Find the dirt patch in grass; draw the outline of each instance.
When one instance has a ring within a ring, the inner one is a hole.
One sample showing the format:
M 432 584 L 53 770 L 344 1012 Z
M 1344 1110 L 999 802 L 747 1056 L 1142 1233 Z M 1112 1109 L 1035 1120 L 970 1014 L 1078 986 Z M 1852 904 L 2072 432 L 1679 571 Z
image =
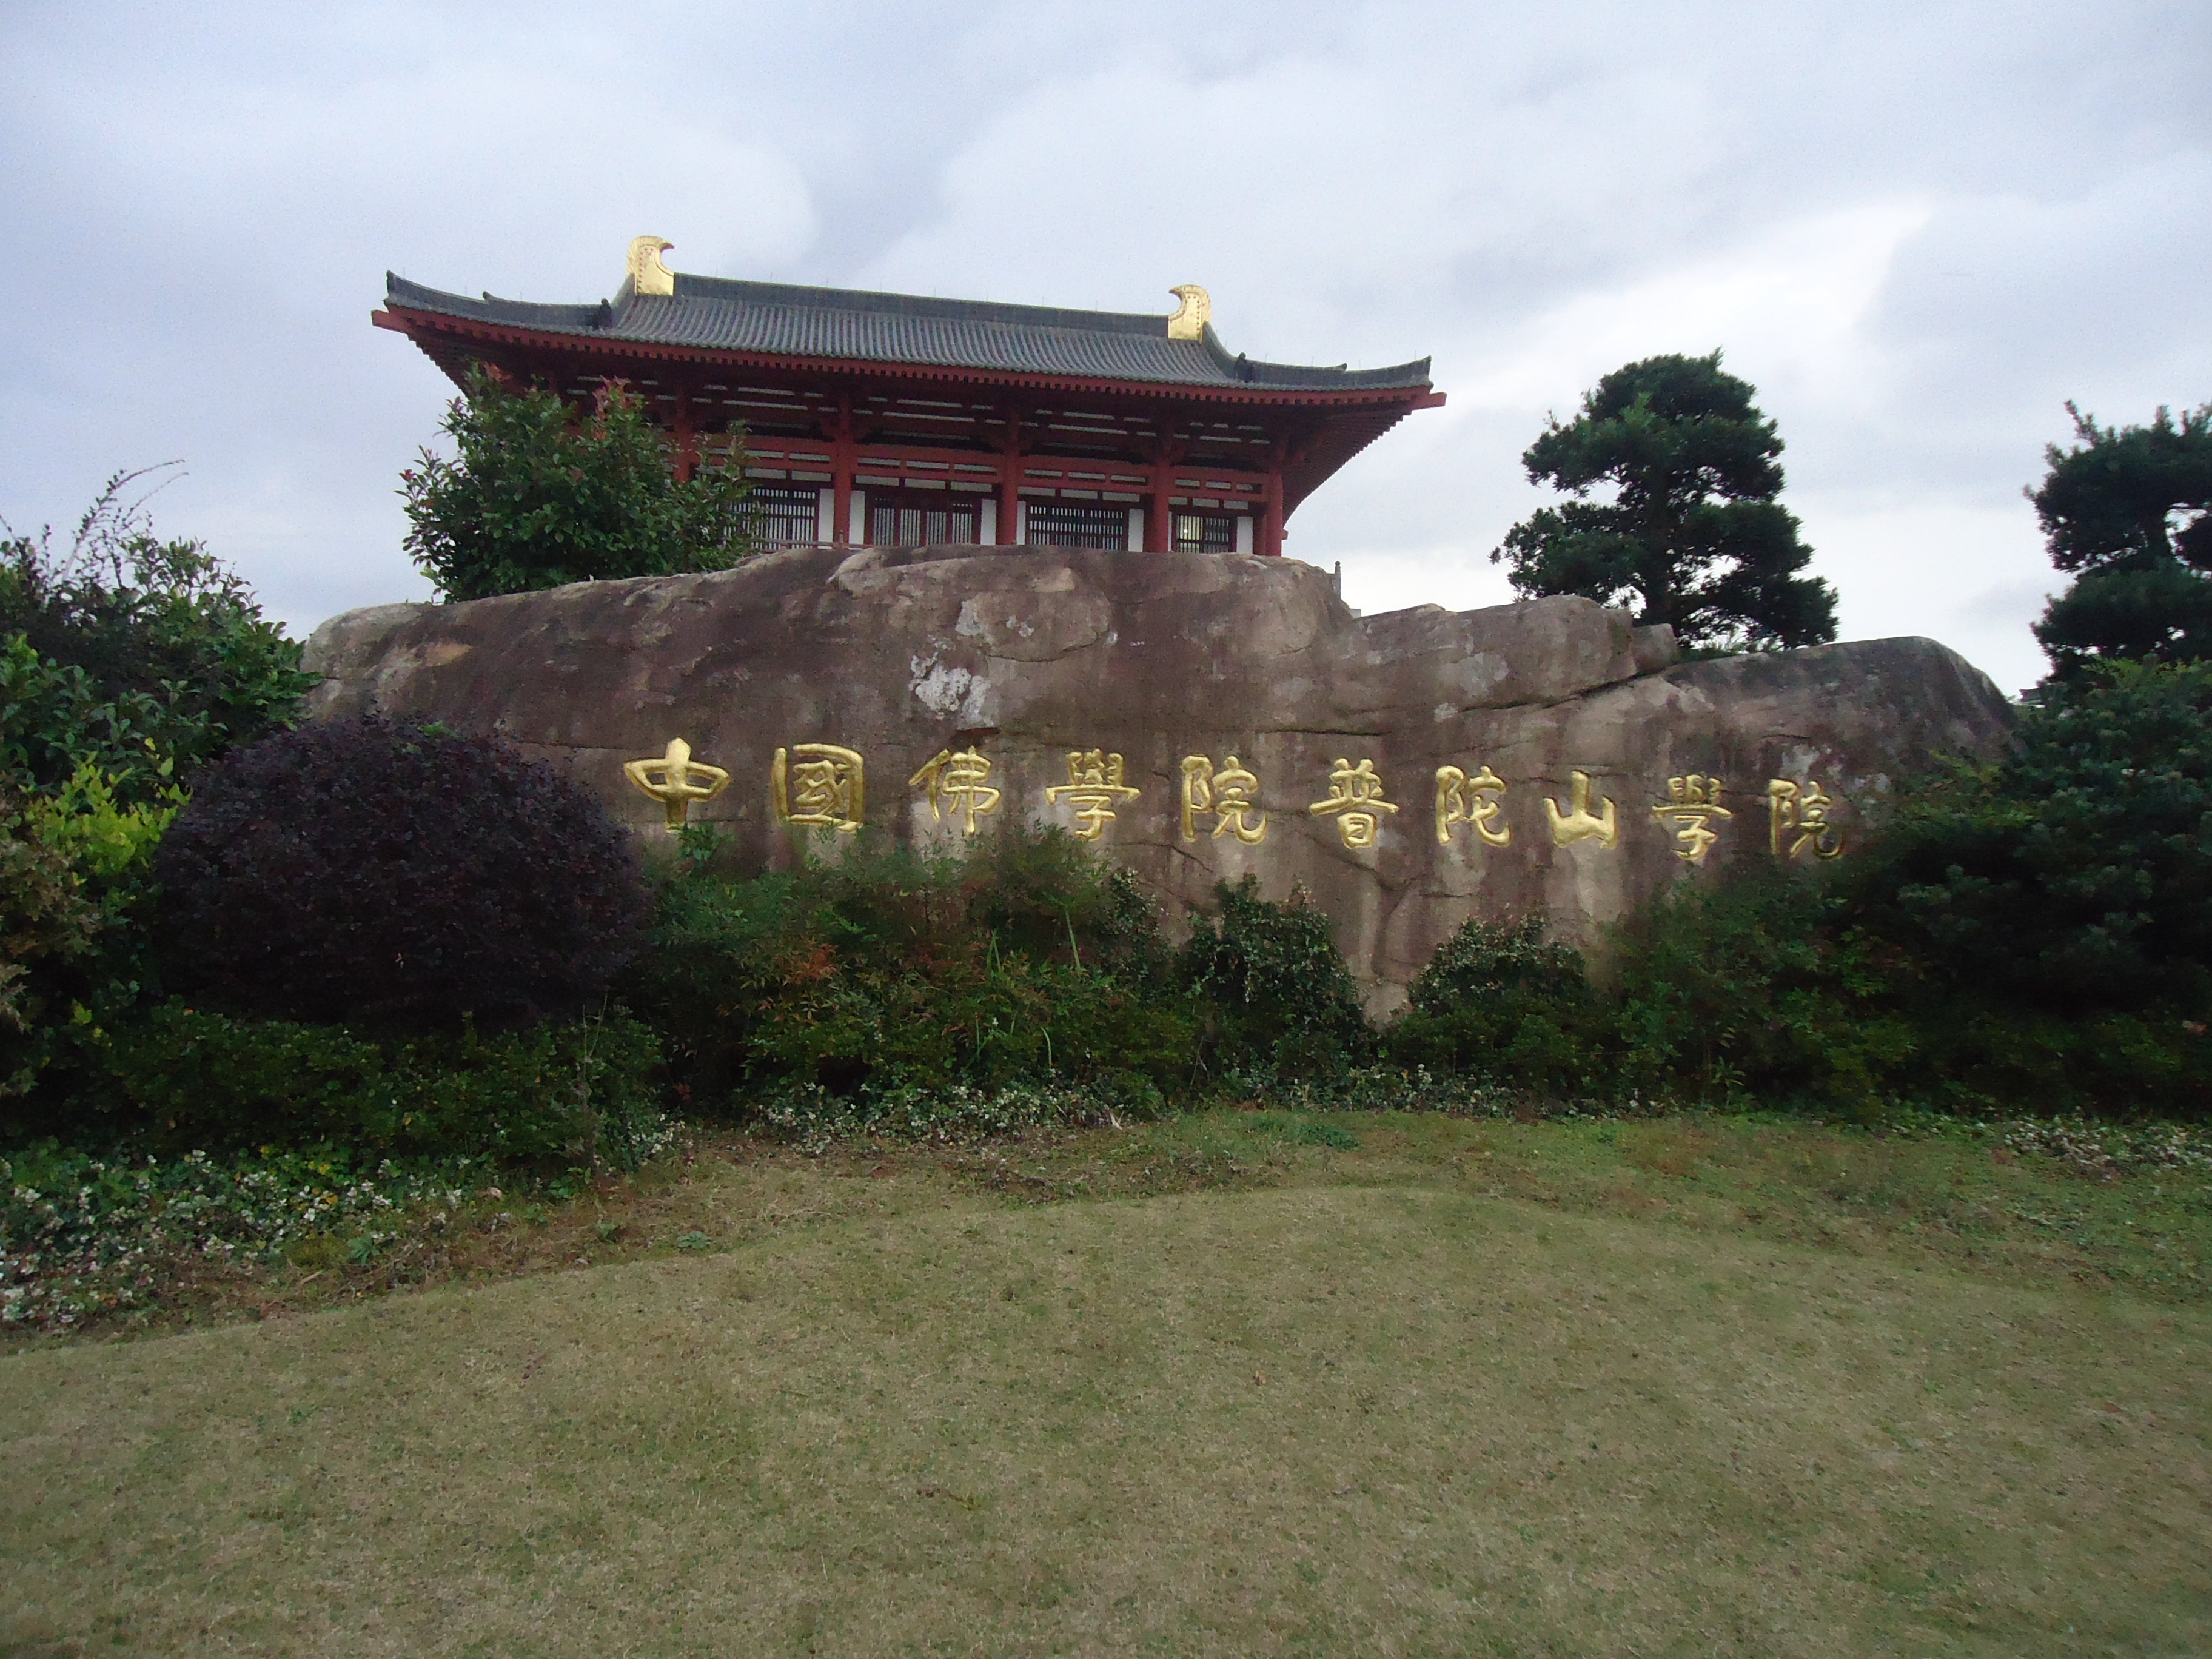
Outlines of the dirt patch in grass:
M 136 1342 L 63 1344 L 0 1359 L 0 1634 L 9 1650 L 380 1654 L 1673 1653 L 1708 1655 L 2188 1653 L 2209 1644 L 2207 1312 L 2105 1289 L 1998 1283 L 1927 1256 L 1770 1239 L 1729 1211 L 1769 1155 L 1751 1148 L 1654 1221 L 1609 1213 L 1620 1188 L 1656 1203 L 1604 1142 L 1531 1143 L 1368 1121 L 1357 1152 L 1234 1123 L 1176 1126 L 1153 1139 L 1007 1150 L 1011 1176 L 973 1154 L 872 1154 L 824 1170 L 763 1158 L 651 1196 L 657 1258 L 397 1297 L 329 1313 Z M 1008 1203 L 996 1181 L 1188 1181 L 1200 1158 L 1240 1188 L 1091 1202 Z M 1547 1202 L 1492 1191 L 1516 1182 L 1544 1186 Z

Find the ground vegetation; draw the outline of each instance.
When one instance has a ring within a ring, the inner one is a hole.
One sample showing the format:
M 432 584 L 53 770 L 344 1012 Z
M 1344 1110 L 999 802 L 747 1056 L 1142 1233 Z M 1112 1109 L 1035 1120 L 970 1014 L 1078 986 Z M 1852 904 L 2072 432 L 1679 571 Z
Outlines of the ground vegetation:
M 2182 1652 L 2203 1645 L 2205 1308 L 2203 1170 L 2157 1154 L 2115 1168 L 2041 1127 L 1953 1125 L 1922 1137 L 1695 1115 L 1624 1121 L 1224 1111 L 1152 1125 L 916 1148 L 854 1141 L 818 1158 L 757 1139 L 701 1139 L 640 1172 L 557 1197 L 472 1167 L 422 1180 L 273 1164 L 252 1187 L 179 1170 L 167 1190 L 204 1197 L 203 1237 L 152 1330 L 219 1323 L 180 1340 L 16 1340 L 0 1413 L 16 1478 L 5 1485 L 6 1640 L 26 1650 L 511 1650 L 1164 1651 L 1691 1650 L 1722 1654 Z M 12 1170 L 9 1201 L 93 1185 L 158 1255 L 190 1221 L 107 1171 Z M 285 1215 L 314 1208 L 331 1224 L 289 1232 Z

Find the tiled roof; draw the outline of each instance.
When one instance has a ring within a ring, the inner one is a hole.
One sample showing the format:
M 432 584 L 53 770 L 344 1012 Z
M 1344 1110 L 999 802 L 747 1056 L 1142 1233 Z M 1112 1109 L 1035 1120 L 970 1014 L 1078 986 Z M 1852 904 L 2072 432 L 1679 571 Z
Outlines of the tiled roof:
M 676 275 L 673 296 L 642 296 L 624 289 L 617 301 L 580 305 L 549 305 L 445 293 L 387 274 L 387 302 L 392 306 L 550 333 L 767 355 L 915 364 L 1141 382 L 1286 390 L 1416 389 L 1429 386 L 1429 359 L 1370 371 L 1267 363 L 1228 353 L 1208 325 L 1200 340 L 1170 339 L 1165 315 L 1097 313 Z

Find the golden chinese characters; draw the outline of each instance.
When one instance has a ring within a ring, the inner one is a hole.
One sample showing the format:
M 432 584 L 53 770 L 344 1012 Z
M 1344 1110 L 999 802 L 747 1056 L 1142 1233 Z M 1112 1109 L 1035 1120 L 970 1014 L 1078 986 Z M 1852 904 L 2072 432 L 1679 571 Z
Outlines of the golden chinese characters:
M 1076 808 L 1074 834 L 1079 839 L 1098 840 L 1108 823 L 1115 817 L 1115 805 L 1138 798 L 1141 791 L 1124 783 L 1124 756 L 1094 749 L 1067 753 L 1068 783 L 1046 788 L 1047 801 L 1056 805 L 1064 799 Z
M 1435 811 L 1437 837 L 1439 844 L 1449 845 L 1454 824 L 1469 823 L 1483 843 L 1498 848 L 1510 844 L 1511 826 L 1499 823 L 1504 810 L 1498 798 L 1507 787 L 1486 764 L 1471 776 L 1458 767 L 1447 765 L 1437 769 Z
M 1694 774 L 1668 778 L 1668 799 L 1653 805 L 1654 816 L 1679 826 L 1674 837 L 1683 844 L 1675 854 L 1692 865 L 1702 864 L 1718 836 L 1711 827 L 1711 819 L 1732 819 L 1734 813 L 1722 805 L 1723 786 L 1718 779 Z
M 775 750 L 771 770 L 772 797 L 777 814 L 788 823 L 854 832 L 860 829 L 865 815 L 864 758 L 855 750 L 827 744 L 805 744 Z
M 1256 844 L 1266 839 L 1267 815 L 1258 811 L 1254 798 L 1259 782 L 1255 775 L 1241 766 L 1238 757 L 1231 753 L 1223 767 L 1217 771 L 1207 756 L 1186 756 L 1182 763 L 1182 836 L 1187 841 L 1197 839 L 1196 817 L 1209 812 L 1217 816 L 1212 834 L 1217 839 L 1226 832 L 1245 844 Z
M 1771 850 L 1777 857 L 1794 859 L 1809 848 L 1819 859 L 1834 859 L 1843 852 L 1840 831 L 1828 821 L 1828 810 L 1836 803 L 1810 778 L 1802 786 L 1788 780 L 1774 779 L 1766 786 L 1770 808 L 1770 836 Z
M 1344 845 L 1352 849 L 1374 846 L 1380 824 L 1379 812 L 1395 813 L 1398 808 L 1384 798 L 1384 786 L 1370 759 L 1362 758 L 1356 766 L 1340 757 L 1330 775 L 1331 793 L 1324 800 L 1311 804 L 1307 811 L 1316 816 L 1335 815 Z
M 957 752 L 942 750 L 908 780 L 908 787 L 926 787 L 933 817 L 942 819 L 947 811 L 962 821 L 963 834 L 975 834 L 978 817 L 997 810 L 1002 792 L 988 785 L 993 763 L 971 748 Z
M 690 745 L 678 737 L 669 741 L 664 757 L 626 762 L 623 769 L 631 782 L 644 793 L 665 804 L 667 830 L 678 833 L 687 823 L 690 803 L 710 799 L 729 786 L 730 774 L 722 769 L 692 761 Z
M 1618 836 L 1616 806 L 1610 799 L 1600 799 L 1601 813 L 1591 812 L 1592 784 L 1589 775 L 1580 770 L 1571 772 L 1571 803 L 1565 811 L 1547 795 L 1544 802 L 1555 845 L 1565 846 L 1585 839 L 1595 839 L 1601 848 L 1611 848 L 1616 845 Z

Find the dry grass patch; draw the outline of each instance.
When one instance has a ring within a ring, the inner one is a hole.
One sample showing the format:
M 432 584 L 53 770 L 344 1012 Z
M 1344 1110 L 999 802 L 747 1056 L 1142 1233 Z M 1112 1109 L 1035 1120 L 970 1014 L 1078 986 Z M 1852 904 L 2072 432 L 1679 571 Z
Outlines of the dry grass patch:
M 486 1654 L 1547 1653 L 2192 1653 L 2208 1645 L 2207 1314 L 2121 1294 L 1994 1283 L 1954 1270 L 1487 1195 L 1504 1148 L 1468 1137 L 1419 1184 L 1323 1180 L 1340 1149 L 1291 1146 L 1261 1170 L 1274 1189 L 1028 1206 L 955 1194 L 960 1172 L 839 1178 L 907 1196 L 873 1215 L 829 1208 L 697 1255 L 433 1291 L 322 1315 L 119 1345 L 57 1346 L 0 1360 L 0 1430 L 7 1437 L 0 1628 L 16 1652 Z M 1371 1123 L 1359 1156 L 1420 1165 L 1422 1125 L 1395 1148 Z M 804 1182 L 775 1190 L 801 1212 L 817 1200 Z M 1076 1171 L 1105 1148 L 1058 1146 Z

